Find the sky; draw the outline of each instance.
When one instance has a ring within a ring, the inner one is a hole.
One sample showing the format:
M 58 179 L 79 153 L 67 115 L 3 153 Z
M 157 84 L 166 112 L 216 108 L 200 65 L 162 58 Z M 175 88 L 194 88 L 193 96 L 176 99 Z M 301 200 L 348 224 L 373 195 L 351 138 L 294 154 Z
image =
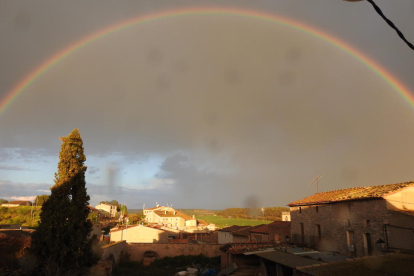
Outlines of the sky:
M 57 167 L 61 142 L 59 138 L 78 128 L 83 138 L 87 165 L 86 180 L 91 205 L 96 206 L 100 201 L 115 199 L 131 208 L 153 207 L 156 203 L 181 208 L 222 209 L 232 207 L 260 207 L 283 206 L 317 192 L 317 187 L 309 184 L 320 174 L 319 191 L 397 183 L 414 180 L 413 158 L 414 152 L 414 104 L 407 101 L 387 82 L 365 63 L 334 45 L 312 35 L 281 24 L 241 16 L 195 14 L 156 20 L 117 31 L 76 50 L 61 60 L 34 81 L 4 110 L 0 110 L 0 199 L 32 199 L 35 195 L 49 194 Z M 381 18 L 367 1 L 353 3 L 337 0 L 261 0 L 195 1 L 181 0 L 63 1 L 41 0 L 37 1 L 0 1 L 0 104 L 24 78 L 52 56 L 85 37 L 129 19 L 161 12 L 206 7 L 249 10 L 287 18 L 327 33 L 356 49 L 375 62 L 397 79 L 414 95 L 414 53 Z M 410 41 L 414 42 L 414 2 L 409 0 L 392 1 L 376 0 L 382 10 L 400 29 Z

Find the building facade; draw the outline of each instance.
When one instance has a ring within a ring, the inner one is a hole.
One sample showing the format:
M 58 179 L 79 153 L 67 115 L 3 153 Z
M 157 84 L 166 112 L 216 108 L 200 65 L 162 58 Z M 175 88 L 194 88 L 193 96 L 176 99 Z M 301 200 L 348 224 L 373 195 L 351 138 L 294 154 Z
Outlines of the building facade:
M 414 193 L 414 181 L 396 184 L 354 188 L 318 193 L 306 198 L 290 203 L 291 223 L 291 231 L 294 244 L 309 246 L 319 250 L 338 252 L 342 255 L 357 257 L 375 255 L 381 253 L 381 244 L 387 249 L 393 249 L 414 250 Z
M 109 213 L 110 217 L 115 218 L 113 217 L 117 217 L 118 214 L 117 207 L 116 205 L 107 204 L 105 203 L 101 203 L 95 207 L 96 209 L 105 211 L 105 212 Z
M 129 228 L 116 229 L 110 232 L 110 238 L 111 242 L 115 242 L 119 241 L 124 240 L 128 243 L 168 243 L 169 232 L 159 229 L 152 228 L 144 226 L 138 225 L 139 226 L 127 227 Z

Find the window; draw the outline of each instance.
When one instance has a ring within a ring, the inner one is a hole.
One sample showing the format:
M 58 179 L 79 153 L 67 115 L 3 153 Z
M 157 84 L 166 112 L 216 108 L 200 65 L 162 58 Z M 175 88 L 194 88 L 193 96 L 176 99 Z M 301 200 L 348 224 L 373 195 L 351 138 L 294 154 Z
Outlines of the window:
M 319 213 L 319 206 L 316 206 L 316 213 Z
M 302 208 L 300 206 L 299 208 L 299 212 L 301 215 L 302 211 Z
M 349 218 L 348 220 L 348 226 L 350 227 L 351 226 L 351 222 Z
M 370 227 L 370 220 L 366 220 L 365 225 L 366 227 Z

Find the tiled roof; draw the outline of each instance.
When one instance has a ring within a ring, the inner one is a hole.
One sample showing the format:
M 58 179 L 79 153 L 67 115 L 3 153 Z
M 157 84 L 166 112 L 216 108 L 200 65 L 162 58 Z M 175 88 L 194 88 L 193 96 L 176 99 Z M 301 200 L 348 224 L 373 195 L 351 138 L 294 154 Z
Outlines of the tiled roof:
M 232 232 L 246 228 L 250 228 L 250 226 L 240 226 L 234 225 L 232 226 L 220 229 L 217 231 L 228 232 Z
M 234 235 L 244 236 L 248 237 L 249 236 L 251 231 L 261 227 L 263 226 L 267 226 L 265 224 L 261 224 L 261 225 L 254 226 L 250 226 L 244 229 L 238 230 L 231 233 Z
M 117 232 L 123 230 L 127 230 L 135 228 L 139 228 L 140 227 L 152 229 L 163 232 L 165 232 L 164 230 L 155 228 L 154 227 L 150 227 L 139 225 L 135 225 L 137 226 L 133 226 L 126 228 L 125 227 L 114 229 L 113 231 L 111 228 L 110 233 Z
M 288 206 L 303 206 L 317 204 L 322 204 L 338 202 L 360 200 L 374 199 L 378 199 L 382 198 L 387 195 L 391 194 L 409 186 L 414 186 L 414 182 L 404 182 L 406 183 L 401 183 L 385 185 L 344 189 L 318 193 L 300 200 L 298 200 L 288 204 Z
M 176 211 L 154 211 L 154 213 L 161 217 L 180 217 L 186 220 L 192 220 L 193 218 L 183 213 Z
M 204 225 L 208 225 L 210 224 L 205 221 L 200 219 L 197 219 L 198 223 L 198 225 L 201 225 L 199 226 Z
M 27 202 L 32 203 L 30 201 L 12 201 L 10 202 L 5 204 L 20 204 L 29 203 Z
M 268 225 L 264 225 L 262 226 L 261 226 L 255 229 L 250 230 L 250 232 L 254 233 L 258 233 L 267 234 L 269 233 L 269 227 Z

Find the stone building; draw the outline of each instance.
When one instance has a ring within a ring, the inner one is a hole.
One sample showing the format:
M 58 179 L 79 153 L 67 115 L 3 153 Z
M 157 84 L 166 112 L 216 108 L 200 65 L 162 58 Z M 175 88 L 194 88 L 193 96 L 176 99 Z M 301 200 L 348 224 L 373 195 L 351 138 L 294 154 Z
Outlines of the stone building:
M 291 223 L 291 231 L 294 244 L 309 246 L 320 250 L 335 251 L 341 254 L 355 257 L 366 256 L 381 253 L 380 245 L 382 244 L 386 250 L 400 249 L 405 250 L 414 250 L 414 182 L 367 187 L 361 187 L 318 193 L 303 199 L 290 203 Z
M 288 221 L 275 221 L 269 224 L 260 226 L 260 227 L 250 230 L 250 241 L 276 242 L 281 242 L 286 243 L 290 237 L 291 233 L 290 222 Z
M 218 230 L 218 243 L 221 244 L 231 243 L 235 242 L 248 241 L 248 234 L 247 234 L 246 238 L 244 235 L 238 235 L 236 234 L 240 234 L 240 230 L 241 231 L 252 227 L 248 226 L 240 226 L 234 225 L 229 227 L 223 228 Z M 236 235 L 232 235 L 235 233 Z
M 110 217 L 117 217 L 118 214 L 117 207 L 118 206 L 114 205 L 103 203 L 101 203 L 95 207 L 96 209 L 104 211 L 108 213 L 109 213 Z

